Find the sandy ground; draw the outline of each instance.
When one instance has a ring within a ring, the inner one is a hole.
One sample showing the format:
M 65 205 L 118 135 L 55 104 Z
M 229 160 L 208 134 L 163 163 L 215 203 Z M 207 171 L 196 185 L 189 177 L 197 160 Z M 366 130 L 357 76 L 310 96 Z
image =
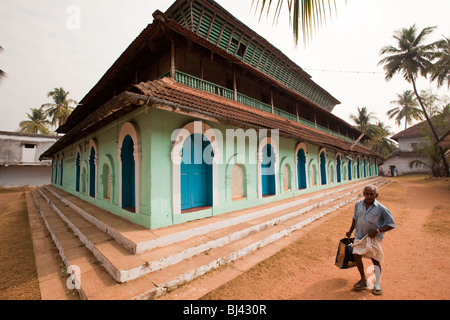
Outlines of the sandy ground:
M 383 249 L 386 261 L 382 264 L 382 296 L 374 296 L 369 289 L 359 292 L 352 290 L 353 284 L 360 279 L 356 268 L 340 270 L 334 264 L 338 243 L 350 227 L 354 204 L 350 204 L 298 232 L 296 241 L 266 260 L 219 288 L 207 295 L 202 299 L 284 299 L 381 300 L 385 299 L 400 300 L 413 299 L 417 300 L 440 299 L 450 299 L 450 276 L 448 271 L 450 267 L 450 179 L 431 179 L 423 176 L 394 177 L 391 184 L 380 189 L 378 200 L 389 208 L 394 217 L 397 228 L 387 233 L 383 241 Z M 368 260 L 364 259 L 366 270 L 372 263 Z M 372 277 L 368 272 L 367 277 Z

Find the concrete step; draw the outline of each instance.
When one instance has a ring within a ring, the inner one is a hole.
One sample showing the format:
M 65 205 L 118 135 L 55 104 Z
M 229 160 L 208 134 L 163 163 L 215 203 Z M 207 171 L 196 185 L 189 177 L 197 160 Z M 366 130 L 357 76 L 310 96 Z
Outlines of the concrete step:
M 211 217 L 153 230 L 149 230 L 142 227 L 95 206 L 69 193 L 51 186 L 45 186 L 46 189 L 51 192 L 64 203 L 76 211 L 83 217 L 114 238 L 115 240 L 134 253 L 140 253 L 160 247 L 179 242 L 201 235 L 203 235 L 241 223 L 252 220 L 258 217 L 262 217 L 278 211 L 294 207 L 301 204 L 313 202 L 331 195 L 345 191 L 349 191 L 355 188 L 360 188 L 368 182 L 366 180 L 357 182 L 334 188 L 283 200 L 256 207 L 228 213 Z M 378 177 L 370 180 L 375 183 L 383 178 Z
M 308 195 L 249 210 L 222 215 L 220 219 L 205 219 L 162 230 L 145 230 L 135 225 L 108 216 L 101 220 L 103 212 L 95 212 L 94 206 L 83 203 L 52 187 L 42 188 L 32 193 L 44 219 L 51 219 L 46 224 L 49 229 L 57 228 L 51 233 L 55 241 L 64 244 L 68 226 L 72 230 L 71 241 L 77 238 L 77 245 L 90 251 L 88 261 L 93 260 L 92 265 L 82 268 L 82 297 L 92 299 L 123 299 L 155 297 L 169 289 L 177 286 L 221 265 L 231 262 L 296 230 L 347 203 L 359 197 L 363 184 L 367 184 L 368 180 L 321 193 Z M 86 276 L 84 271 L 99 269 L 100 265 L 104 267 L 103 273 L 99 271 L 99 276 L 105 277 L 105 269 L 114 280 L 108 282 L 103 289 L 92 290 L 88 284 L 83 288 L 88 278 L 91 283 L 102 283 L 99 279 L 92 279 L 93 273 Z M 152 241 L 151 250 L 134 250 L 130 244 L 148 243 Z M 386 180 L 379 178 L 370 180 L 370 183 L 382 185 Z M 189 227 L 202 231 L 197 235 L 187 233 Z M 74 265 L 76 260 L 63 259 L 67 265 Z M 158 231 L 160 238 L 166 239 L 158 243 L 154 231 Z M 68 256 L 60 243 L 62 254 Z M 101 221 L 102 229 L 95 222 Z M 92 217 L 86 219 L 86 215 L 92 213 Z M 81 208 L 84 212 L 81 217 L 79 212 Z M 112 238 L 112 234 L 120 236 Z M 119 285 L 116 282 L 126 282 Z

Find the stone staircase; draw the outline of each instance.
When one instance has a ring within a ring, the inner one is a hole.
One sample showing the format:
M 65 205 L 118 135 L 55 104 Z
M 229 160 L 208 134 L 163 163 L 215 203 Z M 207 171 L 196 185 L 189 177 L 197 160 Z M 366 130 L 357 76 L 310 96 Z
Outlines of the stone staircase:
M 281 238 L 360 197 L 363 186 L 369 183 L 381 186 L 390 181 L 379 177 L 368 180 L 361 181 L 252 208 L 154 230 L 148 230 L 88 203 L 68 193 L 51 186 L 40 187 L 31 191 L 34 202 L 66 266 L 76 271 L 77 286 L 81 299 L 153 299 L 222 265 L 230 263 L 256 250 Z

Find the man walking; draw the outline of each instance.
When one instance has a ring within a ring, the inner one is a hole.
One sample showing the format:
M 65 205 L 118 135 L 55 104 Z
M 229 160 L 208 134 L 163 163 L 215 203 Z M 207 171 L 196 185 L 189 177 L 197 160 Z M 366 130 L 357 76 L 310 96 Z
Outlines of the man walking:
M 358 243 L 362 244 L 365 241 L 370 241 L 376 244 L 377 248 L 381 250 L 381 259 L 371 258 L 375 269 L 375 282 L 372 293 L 378 295 L 382 295 L 381 282 L 381 265 L 382 259 L 381 242 L 384 236 L 384 233 L 393 229 L 396 227 L 393 217 L 387 208 L 376 200 L 378 193 L 378 187 L 369 185 L 364 188 L 363 194 L 365 199 L 356 202 L 351 228 L 345 235 L 349 238 L 354 230 L 355 232 L 355 237 L 354 252 L 355 262 L 361 277 L 361 279 L 352 287 L 356 290 L 362 290 L 367 287 L 367 281 L 362 260 L 363 255 L 358 253 Z M 365 243 L 363 247 L 368 247 Z

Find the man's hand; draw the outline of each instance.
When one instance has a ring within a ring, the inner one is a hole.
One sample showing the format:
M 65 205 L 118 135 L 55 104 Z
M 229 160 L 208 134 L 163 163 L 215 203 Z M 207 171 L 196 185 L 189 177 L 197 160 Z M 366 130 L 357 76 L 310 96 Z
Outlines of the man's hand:
M 346 237 L 349 238 L 351 237 L 352 233 L 352 231 L 348 231 L 346 234 Z
M 378 229 L 375 229 L 371 230 L 368 234 L 369 237 L 373 238 L 375 237 L 380 233 Z

